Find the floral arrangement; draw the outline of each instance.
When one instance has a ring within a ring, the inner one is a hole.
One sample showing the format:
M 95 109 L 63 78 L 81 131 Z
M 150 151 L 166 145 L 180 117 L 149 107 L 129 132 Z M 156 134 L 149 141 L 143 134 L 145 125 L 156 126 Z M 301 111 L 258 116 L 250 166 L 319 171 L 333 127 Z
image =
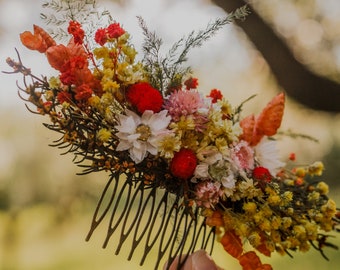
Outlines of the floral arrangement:
M 313 247 L 324 255 L 324 246 L 336 247 L 328 242 L 329 232 L 336 230 L 339 223 L 339 213 L 333 200 L 327 197 L 328 189 L 327 183 L 310 178 L 322 175 L 323 165 L 320 161 L 307 166 L 294 166 L 294 155 L 289 156 L 289 166 L 279 159 L 274 136 L 280 127 L 284 111 L 285 97 L 282 93 L 273 98 L 258 115 L 242 116 L 243 103 L 237 107 L 232 107 L 219 89 L 213 89 L 207 96 L 198 91 L 198 79 L 192 76 L 191 69 L 183 66 L 189 49 L 199 46 L 225 24 L 244 17 L 247 13 L 246 8 L 241 8 L 222 20 L 217 20 L 202 31 L 192 33 L 175 44 L 164 58 L 159 55 L 161 40 L 147 28 L 143 20 L 138 18 L 146 40 L 143 47 L 144 57 L 140 62 L 136 60 L 137 52 L 131 43 L 129 34 L 118 22 L 112 21 L 106 26 L 95 29 L 92 36 L 85 33 L 83 25 L 71 17 L 67 30 L 70 37 L 67 45 L 59 44 L 44 30 L 34 24 L 34 33 L 27 31 L 19 35 L 22 44 L 45 55 L 50 65 L 59 72 L 57 76 L 39 78 L 24 66 L 18 53 L 18 61 L 8 58 L 7 62 L 13 69 L 12 73 L 21 73 L 24 77 L 24 87 L 20 87 L 20 96 L 35 107 L 31 112 L 50 117 L 46 127 L 62 135 L 53 145 L 75 154 L 75 162 L 84 169 L 83 174 L 106 170 L 111 176 L 99 201 L 92 223 L 88 239 L 105 217 L 111 213 L 105 247 L 114 233 L 118 236 L 117 255 L 127 239 L 132 235 L 131 258 L 138 247 L 142 246 L 142 265 L 150 250 L 158 248 L 158 257 L 155 270 L 166 253 L 170 262 L 180 255 L 184 259 L 197 248 L 207 249 L 216 239 L 228 253 L 238 260 L 244 270 L 259 269 L 272 269 L 270 265 L 261 263 L 258 253 L 269 256 L 274 252 L 290 255 L 291 251 L 306 251 Z M 117 211 L 119 205 L 123 211 Z

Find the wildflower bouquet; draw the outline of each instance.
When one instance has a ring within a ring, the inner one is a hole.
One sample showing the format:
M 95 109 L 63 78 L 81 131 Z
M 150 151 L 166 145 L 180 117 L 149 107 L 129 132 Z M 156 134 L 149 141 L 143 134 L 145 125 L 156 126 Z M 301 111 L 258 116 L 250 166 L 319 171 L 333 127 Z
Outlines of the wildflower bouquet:
M 182 259 L 178 270 L 189 255 L 197 249 L 212 249 L 215 239 L 221 244 L 227 252 L 238 260 L 244 269 L 271 269 L 270 265 L 262 263 L 257 254 L 261 253 L 269 257 L 275 251 L 285 255 L 297 250 L 306 251 L 311 247 L 317 248 L 324 257 L 324 246 L 332 246 L 328 241 L 328 233 L 338 228 L 339 216 L 334 201 L 327 197 L 328 187 L 326 183 L 319 181 L 308 182 L 309 177 L 322 175 L 323 166 L 321 162 L 301 167 L 289 167 L 279 159 L 273 137 L 280 127 L 284 109 L 285 97 L 282 93 L 273 98 L 257 116 L 251 115 L 244 118 L 241 114 L 244 103 L 234 109 L 219 89 L 213 89 L 206 97 L 198 91 L 198 79 L 192 76 L 190 68 L 184 66 L 189 49 L 199 46 L 225 24 L 244 17 L 247 13 L 246 8 L 241 8 L 222 20 L 217 20 L 204 29 L 178 41 L 164 58 L 160 54 L 161 40 L 147 28 L 143 20 L 139 18 L 141 28 L 144 34 L 143 58 L 140 62 L 136 60 L 137 51 L 131 43 L 129 34 L 118 22 L 112 21 L 106 26 L 86 34 L 82 25 L 71 15 L 67 30 L 70 37 L 68 44 L 57 44 L 54 38 L 39 26 L 34 25 L 34 33 L 27 31 L 20 35 L 21 42 L 28 48 L 45 54 L 48 62 L 59 74 L 55 77 L 36 77 L 22 62 L 18 53 L 18 61 L 8 58 L 7 62 L 13 69 L 12 73 L 21 73 L 24 78 L 24 87 L 20 87 L 20 96 L 35 107 L 31 112 L 49 117 L 49 122 L 44 124 L 47 128 L 60 134 L 60 139 L 52 144 L 75 155 L 74 162 L 83 168 L 83 174 L 107 170 L 110 177 L 98 203 L 87 239 L 91 237 L 96 228 L 108 217 L 107 235 L 104 241 L 104 248 L 108 245 L 110 238 L 115 234 L 118 254 L 123 246 L 130 246 L 129 260 L 140 249 L 142 265 L 151 250 L 156 250 L 158 256 L 156 261 L 155 270 L 164 258 L 171 264 L 180 255 Z

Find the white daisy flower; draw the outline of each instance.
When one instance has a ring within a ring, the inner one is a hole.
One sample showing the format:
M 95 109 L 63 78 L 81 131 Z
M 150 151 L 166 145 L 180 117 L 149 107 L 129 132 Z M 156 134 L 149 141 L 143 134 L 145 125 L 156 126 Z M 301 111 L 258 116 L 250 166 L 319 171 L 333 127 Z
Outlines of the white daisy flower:
M 263 138 L 256 146 L 254 150 L 255 150 L 255 157 L 258 163 L 262 166 L 268 169 L 272 176 L 276 176 L 280 169 L 285 166 L 285 163 L 281 162 L 279 159 L 279 153 L 276 147 L 276 141 L 267 139 L 268 138 Z
M 125 114 L 120 114 L 119 119 L 120 125 L 114 126 L 119 132 L 115 135 L 121 140 L 117 146 L 116 151 L 122 151 L 129 150 L 130 158 L 136 163 L 140 163 L 146 156 L 148 152 L 153 155 L 157 155 L 158 151 L 158 145 L 163 135 L 171 133 L 167 128 L 171 120 L 171 116 L 167 116 L 167 110 L 163 110 L 158 113 L 148 110 L 145 111 L 141 117 L 127 109 Z

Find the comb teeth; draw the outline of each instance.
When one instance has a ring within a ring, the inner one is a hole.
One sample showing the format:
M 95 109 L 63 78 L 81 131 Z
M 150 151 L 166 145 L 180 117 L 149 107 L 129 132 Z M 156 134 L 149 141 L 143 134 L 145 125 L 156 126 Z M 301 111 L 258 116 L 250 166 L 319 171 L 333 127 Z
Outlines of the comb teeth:
M 212 253 L 215 235 L 214 229 L 209 227 L 205 223 L 205 219 L 199 215 L 199 209 L 194 209 L 193 213 L 189 213 L 185 208 L 181 202 L 181 197 L 158 187 L 154 187 L 146 186 L 143 181 L 138 181 L 131 175 L 126 175 L 126 178 L 120 177 L 118 173 L 113 173 L 110 177 L 102 193 L 93 217 L 91 227 L 85 241 L 89 241 L 93 233 L 100 224 L 108 221 L 106 237 L 103 244 L 103 248 L 106 248 L 113 237 L 116 244 L 115 254 L 118 255 L 122 249 L 129 249 L 128 261 L 139 255 L 140 265 L 143 265 L 151 250 L 156 251 L 157 257 L 154 270 L 159 269 L 160 264 L 168 261 L 169 268 L 176 257 L 181 257 L 182 264 L 178 266 L 178 270 L 183 265 L 187 257 L 197 249 L 209 249 L 208 252 Z

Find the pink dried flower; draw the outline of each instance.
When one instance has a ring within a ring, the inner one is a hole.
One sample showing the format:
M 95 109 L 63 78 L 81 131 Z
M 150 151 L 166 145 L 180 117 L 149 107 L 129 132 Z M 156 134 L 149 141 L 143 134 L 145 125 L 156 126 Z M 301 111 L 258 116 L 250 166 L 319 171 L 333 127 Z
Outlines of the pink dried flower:
M 239 169 L 244 170 L 252 170 L 254 167 L 254 151 L 249 145 L 246 141 L 239 141 L 231 150 L 231 157 L 234 162 Z
M 173 92 L 168 98 L 165 102 L 164 107 L 175 122 L 180 120 L 181 116 L 192 116 L 194 120 L 196 126 L 196 130 L 203 130 L 205 124 L 208 120 L 207 114 L 208 116 L 209 105 L 205 102 L 200 93 L 195 90 L 179 90 Z
M 223 195 L 223 191 L 221 189 L 221 184 L 218 182 L 204 181 L 199 183 L 196 186 L 196 200 L 197 206 L 202 206 L 207 208 L 211 208 L 211 206 L 218 204 L 219 198 Z

